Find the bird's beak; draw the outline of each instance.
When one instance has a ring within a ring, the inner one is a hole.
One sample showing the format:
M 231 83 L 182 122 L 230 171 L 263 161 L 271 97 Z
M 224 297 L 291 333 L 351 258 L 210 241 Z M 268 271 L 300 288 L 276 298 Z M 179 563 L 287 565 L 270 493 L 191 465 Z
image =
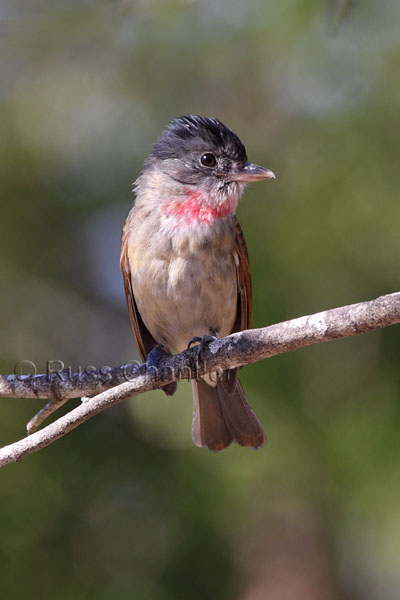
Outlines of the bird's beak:
M 251 182 L 270 178 L 275 179 L 275 175 L 272 171 L 261 166 L 256 165 L 251 163 L 246 163 L 243 167 L 234 171 L 231 175 L 230 180 L 242 183 L 247 183 Z

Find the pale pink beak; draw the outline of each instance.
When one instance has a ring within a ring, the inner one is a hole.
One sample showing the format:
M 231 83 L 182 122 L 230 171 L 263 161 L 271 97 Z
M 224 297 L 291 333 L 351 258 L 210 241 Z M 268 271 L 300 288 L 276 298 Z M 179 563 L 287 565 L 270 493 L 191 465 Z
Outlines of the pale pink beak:
M 231 174 L 231 181 L 246 183 L 257 181 L 270 178 L 275 179 L 275 175 L 272 171 L 261 166 L 256 165 L 251 163 L 247 163 L 241 168 Z

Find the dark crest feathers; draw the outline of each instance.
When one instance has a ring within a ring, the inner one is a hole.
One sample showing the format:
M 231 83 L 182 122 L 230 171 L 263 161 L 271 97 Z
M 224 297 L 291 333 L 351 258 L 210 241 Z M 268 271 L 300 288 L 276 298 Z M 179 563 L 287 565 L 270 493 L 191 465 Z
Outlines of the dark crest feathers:
M 245 147 L 235 133 L 216 118 L 204 117 L 193 115 L 187 115 L 176 118 L 167 126 L 154 145 L 151 156 L 158 159 L 163 160 L 170 158 L 176 158 L 186 154 L 189 151 L 197 150 L 204 151 L 223 151 L 234 160 L 246 162 L 247 158 Z

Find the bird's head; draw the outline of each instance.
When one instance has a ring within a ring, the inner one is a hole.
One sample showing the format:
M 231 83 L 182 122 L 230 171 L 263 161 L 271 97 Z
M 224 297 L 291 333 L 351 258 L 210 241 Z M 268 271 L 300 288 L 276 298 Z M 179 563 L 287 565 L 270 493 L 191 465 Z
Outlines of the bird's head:
M 247 183 L 269 178 L 275 178 L 273 172 L 265 168 L 248 162 L 245 148 L 237 135 L 217 119 L 189 115 L 178 117 L 170 123 L 157 140 L 145 164 L 144 172 L 156 171 L 172 183 L 174 190 L 180 190 L 183 203 L 185 198 L 191 203 L 195 200 L 203 206 L 222 211 L 219 217 L 234 211 L 238 201 Z

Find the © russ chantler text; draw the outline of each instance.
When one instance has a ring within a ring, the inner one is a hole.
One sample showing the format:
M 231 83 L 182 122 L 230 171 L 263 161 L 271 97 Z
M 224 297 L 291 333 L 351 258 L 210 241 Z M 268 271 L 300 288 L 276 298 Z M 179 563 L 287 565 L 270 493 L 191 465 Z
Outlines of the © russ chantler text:
M 160 368 L 156 366 L 148 366 L 136 360 L 131 360 L 120 366 L 112 367 L 106 365 L 99 367 L 92 365 L 85 366 L 79 365 L 75 367 L 65 365 L 64 361 L 57 359 L 47 360 L 43 371 L 33 360 L 23 359 L 14 365 L 14 375 L 22 378 L 37 377 L 45 378 L 49 381 L 67 382 L 76 385 L 80 382 L 105 385 L 112 384 L 116 385 L 125 381 L 131 381 L 139 376 L 146 376 L 163 381 L 197 379 L 206 369 L 206 361 L 191 360 L 191 366 L 166 366 Z M 207 375 L 208 379 L 216 382 L 221 375 L 222 369 L 217 368 Z

